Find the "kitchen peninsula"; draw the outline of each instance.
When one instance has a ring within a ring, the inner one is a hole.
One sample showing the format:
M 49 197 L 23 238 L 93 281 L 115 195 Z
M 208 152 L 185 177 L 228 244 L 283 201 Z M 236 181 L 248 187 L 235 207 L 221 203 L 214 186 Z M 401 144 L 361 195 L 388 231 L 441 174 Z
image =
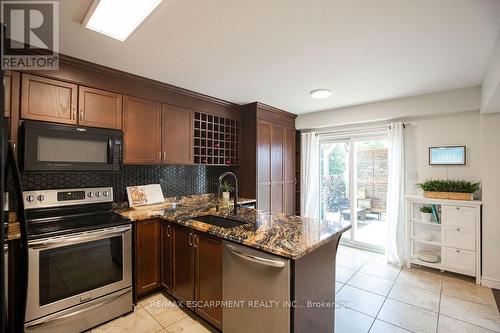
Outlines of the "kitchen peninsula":
M 237 216 L 230 215 L 227 210 L 216 211 L 216 201 L 214 195 L 198 195 L 166 200 L 164 204 L 128 209 L 118 209 L 117 212 L 135 222 L 136 254 L 136 295 L 141 296 L 162 288 L 184 304 L 198 304 L 192 302 L 251 301 L 240 294 L 233 300 L 234 289 L 252 288 L 241 284 L 240 279 L 228 278 L 232 268 L 228 262 L 237 257 L 245 256 L 236 247 L 242 245 L 252 253 L 246 257 L 254 260 L 253 267 L 268 272 L 266 276 L 271 280 L 252 291 L 252 301 L 266 301 L 289 302 L 286 309 L 254 309 L 260 319 L 250 327 L 254 331 L 260 324 L 273 325 L 265 317 L 273 314 L 273 322 L 282 329 L 295 332 L 333 331 L 335 310 L 333 306 L 335 285 L 335 254 L 341 234 L 350 228 L 347 222 L 338 223 L 317 219 L 311 219 L 240 207 Z M 228 331 L 232 321 L 238 318 L 238 310 L 216 307 L 190 309 L 219 329 Z M 196 220 L 207 215 L 237 220 L 242 224 L 229 229 Z M 277 279 L 280 268 L 288 269 L 283 282 L 277 284 L 271 279 Z M 270 255 L 275 259 L 262 259 L 271 265 L 259 267 L 257 261 Z M 273 298 L 277 289 L 288 287 L 288 291 Z M 280 320 L 287 321 L 284 326 Z

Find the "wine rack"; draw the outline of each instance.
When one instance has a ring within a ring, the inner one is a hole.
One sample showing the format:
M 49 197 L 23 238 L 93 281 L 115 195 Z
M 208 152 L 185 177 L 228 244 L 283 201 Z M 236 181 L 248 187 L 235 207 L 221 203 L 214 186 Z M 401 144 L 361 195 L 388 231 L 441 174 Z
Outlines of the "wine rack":
M 239 120 L 231 119 L 204 113 L 195 112 L 194 121 L 194 163 L 208 165 L 238 165 L 239 159 Z

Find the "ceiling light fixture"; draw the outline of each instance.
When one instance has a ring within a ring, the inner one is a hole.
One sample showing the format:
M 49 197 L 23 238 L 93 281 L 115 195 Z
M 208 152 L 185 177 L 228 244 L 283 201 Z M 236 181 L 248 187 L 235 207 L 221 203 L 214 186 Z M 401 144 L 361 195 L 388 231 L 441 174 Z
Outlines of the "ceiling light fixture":
M 332 94 L 332 92 L 328 89 L 317 89 L 310 92 L 311 96 L 316 99 L 323 99 L 331 96 Z
M 87 28 L 117 39 L 124 42 L 128 37 L 151 13 L 160 3 L 163 0 L 94 0 L 82 24 Z

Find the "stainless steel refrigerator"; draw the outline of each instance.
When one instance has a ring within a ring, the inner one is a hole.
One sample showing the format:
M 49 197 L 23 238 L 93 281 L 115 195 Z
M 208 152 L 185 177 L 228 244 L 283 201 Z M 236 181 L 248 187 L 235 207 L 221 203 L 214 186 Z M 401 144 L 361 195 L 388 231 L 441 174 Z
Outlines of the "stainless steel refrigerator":
M 13 147 L 9 142 L 9 118 L 5 117 L 4 110 L 4 88 L 3 84 L 0 94 L 0 195 L 0 221 L 0 248 L 2 252 L 0 258 L 0 305 L 1 309 L 0 326 L 0 333 L 24 333 L 24 322 L 26 305 L 28 274 L 28 257 L 27 228 L 22 195 L 21 178 Z M 6 239 L 8 216 L 8 212 L 3 210 L 7 191 L 10 211 L 16 213 L 20 224 L 21 238 L 12 242 L 8 243 Z M 7 258 L 15 264 L 10 266 L 11 270 L 7 273 Z M 4 72 L 2 71 L 2 82 L 4 85 Z

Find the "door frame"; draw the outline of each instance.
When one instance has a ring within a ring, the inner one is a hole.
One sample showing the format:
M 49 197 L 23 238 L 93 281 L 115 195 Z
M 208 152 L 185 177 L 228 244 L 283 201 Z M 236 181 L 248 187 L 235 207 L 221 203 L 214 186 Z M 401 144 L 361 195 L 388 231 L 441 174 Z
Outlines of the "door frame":
M 344 142 L 349 142 L 349 156 L 348 160 L 349 166 L 349 187 L 350 213 L 351 219 L 350 223 L 352 227 L 349 231 L 350 237 L 349 239 L 341 238 L 340 243 L 344 245 L 374 252 L 383 253 L 385 252 L 385 247 L 358 241 L 356 240 L 357 218 L 356 210 L 357 196 L 357 191 L 355 189 L 357 185 L 356 172 L 356 166 L 355 143 L 361 141 L 387 139 L 387 133 L 368 134 L 364 135 L 361 133 L 357 133 L 353 135 L 339 136 L 332 138 L 327 137 L 322 139 L 320 135 L 320 154 L 321 152 L 321 144 L 330 144 Z M 319 187 L 319 198 L 321 198 L 321 178 L 319 180 L 320 185 Z M 320 208 L 319 216 L 321 216 L 321 208 L 322 204 L 320 201 L 319 210 Z M 320 171 L 319 177 L 321 177 L 321 172 Z

